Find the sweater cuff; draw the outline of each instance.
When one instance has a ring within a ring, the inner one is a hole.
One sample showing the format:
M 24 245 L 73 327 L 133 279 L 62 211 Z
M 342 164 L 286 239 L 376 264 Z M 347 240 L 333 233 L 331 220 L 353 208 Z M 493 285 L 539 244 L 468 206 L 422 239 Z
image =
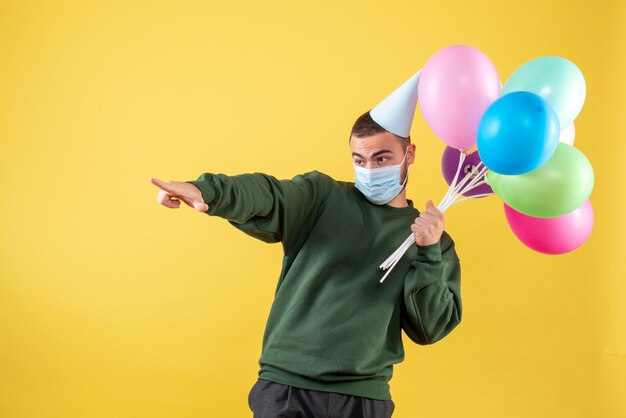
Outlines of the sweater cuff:
M 210 204 L 215 197 L 216 194 L 214 189 L 211 185 L 211 181 L 207 178 L 206 174 L 202 174 L 197 180 L 187 181 L 186 182 L 194 185 L 201 191 L 201 195 L 204 202 L 205 203 L 210 206 Z
M 425 246 L 418 246 L 417 257 L 416 262 L 437 262 L 441 261 L 441 240 L 433 244 Z

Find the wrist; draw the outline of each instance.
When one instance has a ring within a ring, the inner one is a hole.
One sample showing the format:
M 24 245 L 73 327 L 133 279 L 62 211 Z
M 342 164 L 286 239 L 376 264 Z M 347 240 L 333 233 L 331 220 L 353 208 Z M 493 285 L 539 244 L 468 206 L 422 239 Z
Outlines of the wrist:
M 425 245 L 418 245 L 417 257 L 417 261 L 426 262 L 424 261 L 436 262 L 441 260 L 441 254 L 440 239 L 436 242 L 431 244 Z
M 436 240 L 416 240 L 416 243 L 418 247 L 426 247 L 434 245 L 438 243 L 439 243 L 440 240 L 438 239 Z

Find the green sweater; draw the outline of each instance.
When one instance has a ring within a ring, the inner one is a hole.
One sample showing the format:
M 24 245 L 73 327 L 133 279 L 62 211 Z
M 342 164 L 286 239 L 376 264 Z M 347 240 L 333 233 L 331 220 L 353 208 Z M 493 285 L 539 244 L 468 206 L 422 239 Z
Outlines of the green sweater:
M 460 265 L 451 237 L 445 231 L 438 243 L 425 247 L 412 246 L 383 283 L 379 282 L 384 273 L 378 266 L 411 234 L 410 227 L 419 213 L 410 200 L 405 208 L 371 204 L 350 182 L 337 181 L 317 170 L 284 181 L 262 173 L 234 175 L 204 173 L 197 180 L 188 182 L 197 186 L 209 208 L 207 214 L 222 217 L 247 234 L 268 243 L 282 242 L 284 253 L 281 271 L 264 333 L 259 378 L 301 388 L 387 400 L 391 399 L 389 386 L 394 364 L 405 359 L 401 329 L 416 344 L 431 344 L 443 338 L 461 322 Z

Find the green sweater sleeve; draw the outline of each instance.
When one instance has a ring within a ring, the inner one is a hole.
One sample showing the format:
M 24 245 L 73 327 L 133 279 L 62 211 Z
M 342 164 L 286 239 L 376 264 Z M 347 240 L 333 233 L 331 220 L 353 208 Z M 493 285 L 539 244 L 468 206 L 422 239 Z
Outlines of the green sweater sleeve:
M 204 201 L 210 207 L 205 213 L 226 219 L 234 226 L 249 235 L 268 243 L 282 242 L 286 250 L 297 246 L 307 235 L 329 190 L 329 177 L 317 171 L 297 175 L 291 179 L 279 180 L 272 176 L 262 173 L 253 173 L 228 176 L 224 174 L 203 173 L 195 181 L 187 181 L 200 189 Z
M 454 242 L 444 230 L 442 237 L 438 243 L 423 247 L 418 247 L 417 258 L 411 263 L 411 267 L 404 281 L 402 323 L 402 327 L 411 340 L 421 345 L 432 344 L 446 336 L 460 323 L 462 315 L 462 307 L 460 289 L 460 280 L 461 272 L 459 259 L 454 249 Z

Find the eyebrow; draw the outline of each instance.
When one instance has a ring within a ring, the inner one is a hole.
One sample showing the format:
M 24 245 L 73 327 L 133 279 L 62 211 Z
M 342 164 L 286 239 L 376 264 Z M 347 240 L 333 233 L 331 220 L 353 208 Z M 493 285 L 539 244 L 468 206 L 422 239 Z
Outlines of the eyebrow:
M 392 151 L 390 150 L 386 150 L 380 150 L 375 152 L 370 155 L 370 158 L 373 158 L 379 155 L 387 153 L 392 153 Z M 353 152 L 352 155 L 364 159 L 366 158 L 360 154 Z

